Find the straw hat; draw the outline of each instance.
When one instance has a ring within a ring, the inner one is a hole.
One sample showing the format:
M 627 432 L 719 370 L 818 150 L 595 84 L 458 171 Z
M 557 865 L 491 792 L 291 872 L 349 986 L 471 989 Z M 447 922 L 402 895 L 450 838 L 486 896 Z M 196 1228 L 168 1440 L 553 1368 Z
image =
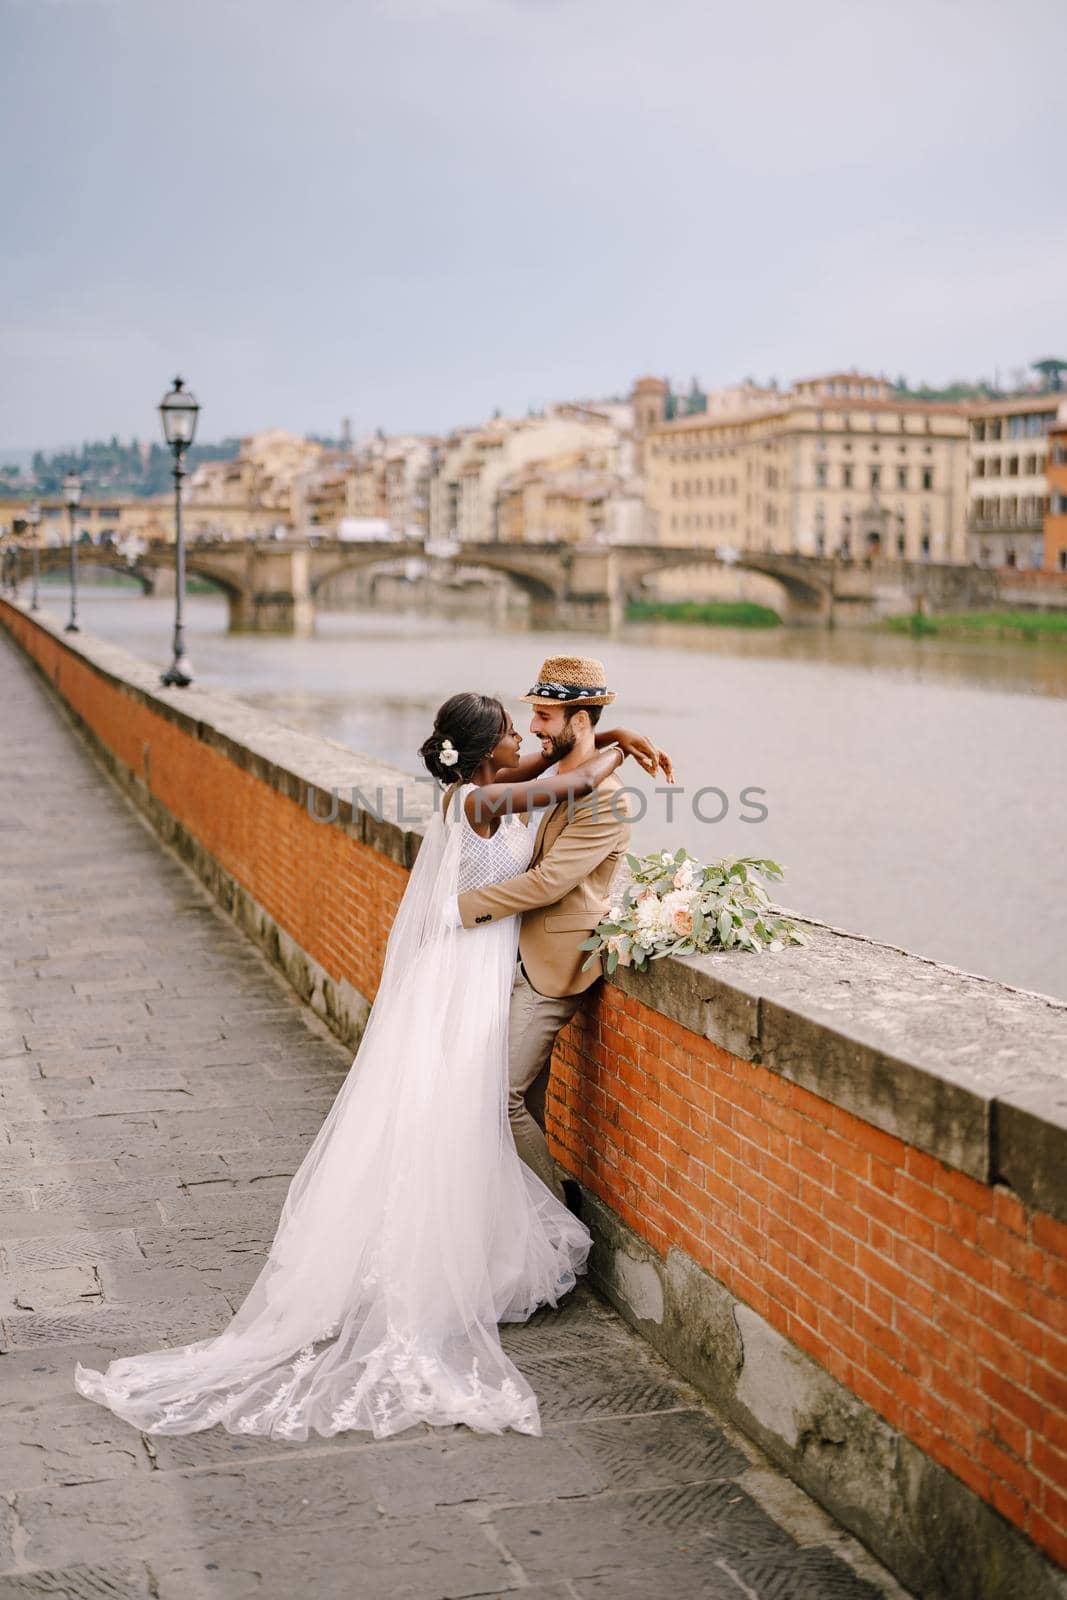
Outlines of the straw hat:
M 527 694 L 519 698 L 525 702 L 537 705 L 567 704 L 576 705 L 607 705 L 615 699 L 615 693 L 605 687 L 606 673 L 602 662 L 593 658 L 558 656 L 544 660 L 536 682 Z

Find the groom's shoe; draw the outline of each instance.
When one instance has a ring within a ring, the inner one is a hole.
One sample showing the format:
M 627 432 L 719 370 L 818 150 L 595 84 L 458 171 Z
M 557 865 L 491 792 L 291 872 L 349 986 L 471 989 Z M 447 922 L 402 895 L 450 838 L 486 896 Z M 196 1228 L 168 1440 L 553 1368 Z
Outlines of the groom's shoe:
M 580 1219 L 582 1218 L 583 1202 L 582 1190 L 577 1180 L 570 1178 L 563 1178 L 562 1183 L 567 1209 Z

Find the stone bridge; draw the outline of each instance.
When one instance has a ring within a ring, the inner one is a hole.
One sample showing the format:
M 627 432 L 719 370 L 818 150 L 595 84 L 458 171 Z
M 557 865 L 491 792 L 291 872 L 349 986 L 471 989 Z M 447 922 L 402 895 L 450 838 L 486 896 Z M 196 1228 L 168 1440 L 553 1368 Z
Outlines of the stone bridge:
M 354 542 L 322 538 L 314 540 L 254 541 L 194 541 L 187 546 L 186 572 L 213 581 L 228 597 L 230 630 L 306 634 L 313 632 L 317 594 L 326 582 L 348 571 L 377 568 L 412 557 L 430 560 L 439 571 L 466 569 L 503 574 L 530 597 L 535 620 L 546 625 L 612 624 L 622 619 L 627 602 L 640 597 L 646 578 L 669 569 L 724 567 L 715 553 L 688 546 L 603 546 L 467 544 L 444 556 L 415 541 Z M 1067 607 L 1067 575 L 873 558 L 858 561 L 775 552 L 742 551 L 732 566 L 773 579 L 780 589 L 779 614 L 788 625 L 827 625 L 871 622 L 883 616 L 919 608 L 939 612 L 994 606 Z M 80 545 L 78 562 L 120 572 L 139 581 L 147 592 L 173 592 L 174 546 L 158 544 L 130 563 L 112 546 Z M 67 547 L 50 547 L 39 552 L 42 572 L 66 569 Z

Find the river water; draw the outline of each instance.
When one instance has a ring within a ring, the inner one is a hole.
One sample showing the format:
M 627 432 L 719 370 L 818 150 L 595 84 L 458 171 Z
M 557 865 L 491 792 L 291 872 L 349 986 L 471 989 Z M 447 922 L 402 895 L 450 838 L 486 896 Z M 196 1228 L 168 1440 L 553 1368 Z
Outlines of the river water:
M 199 684 L 232 693 L 293 727 L 318 732 L 413 773 L 436 706 L 455 690 L 476 689 L 501 696 L 524 731 L 530 710 L 519 701 L 549 653 L 586 653 L 604 658 L 617 699 L 604 718 L 648 733 L 672 754 L 680 789 L 668 819 L 667 799 L 630 763 L 627 778 L 646 795 L 647 811 L 633 831 L 638 850 L 683 844 L 703 860 L 733 853 L 772 857 L 786 869 L 773 898 L 791 909 L 1005 982 L 1067 999 L 1067 648 L 1053 644 L 912 639 L 864 632 L 724 629 L 672 624 L 625 625 L 617 634 L 538 631 L 524 625 L 397 611 L 319 612 L 315 637 L 305 640 L 227 634 L 225 601 L 195 594 L 186 601 L 186 643 Z M 174 600 L 145 597 L 138 590 L 85 583 L 78 596 L 81 627 L 163 667 L 168 662 Z M 41 597 L 47 610 L 66 620 L 65 590 L 50 583 Z

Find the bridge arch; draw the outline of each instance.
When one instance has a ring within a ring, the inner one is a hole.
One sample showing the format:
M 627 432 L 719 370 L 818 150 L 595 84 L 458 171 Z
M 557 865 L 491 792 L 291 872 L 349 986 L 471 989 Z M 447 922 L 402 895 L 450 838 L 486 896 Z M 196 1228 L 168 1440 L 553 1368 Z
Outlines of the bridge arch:
M 447 558 L 446 563 L 454 572 L 465 572 L 478 575 L 488 573 L 492 575 L 506 577 L 535 604 L 553 603 L 558 597 L 558 590 L 542 578 L 522 568 L 503 562 L 490 562 L 477 558 L 462 558 L 458 556 Z
M 187 549 L 185 557 L 186 576 L 196 576 L 212 582 L 230 602 L 240 600 L 245 593 L 244 586 L 237 582 L 229 573 L 221 572 L 209 562 L 195 556 L 195 546 L 193 553 Z M 164 564 L 155 562 L 156 567 Z
M 324 584 L 346 572 L 385 568 L 411 558 L 424 560 L 431 566 L 445 567 L 454 572 L 491 573 L 508 577 L 535 603 L 550 603 L 559 599 L 566 585 L 558 578 L 553 582 L 545 557 L 525 557 L 519 548 L 513 553 L 487 546 L 465 546 L 452 555 L 429 555 L 422 544 L 397 544 L 363 549 L 357 547 L 341 555 L 336 552 L 321 556 L 312 573 L 310 584 L 312 597 L 316 596 Z
M 487 570 L 507 576 L 537 604 L 560 602 L 568 593 L 570 568 L 573 558 L 572 546 L 557 543 L 529 545 L 489 544 L 464 544 L 453 555 L 441 558 L 453 566 Z
M 628 598 L 638 598 L 640 589 L 646 578 L 665 571 L 689 568 L 710 568 L 721 571 L 748 571 L 770 578 L 780 586 L 792 602 L 808 608 L 821 605 L 828 601 L 831 592 L 829 584 L 824 585 L 806 573 L 799 573 L 790 567 L 788 558 L 770 553 L 761 554 L 753 551 L 738 552 L 738 560 L 728 563 L 717 556 L 713 550 L 691 549 L 664 550 L 655 554 L 642 552 L 640 556 L 629 557 L 624 549 L 619 551 L 624 561 L 624 580 Z
M 87 544 L 79 544 L 77 554 L 79 571 L 87 567 L 115 572 L 139 583 L 144 594 L 152 593 L 153 583 L 151 575 L 135 564 L 129 564 L 117 551 Z M 70 562 L 69 546 L 48 546 L 38 551 L 39 570 L 42 575 L 68 571 Z M 31 559 L 27 551 L 27 561 Z
M 370 571 L 377 567 L 383 568 L 415 557 L 422 558 L 425 554 L 422 546 L 409 543 L 382 544 L 369 542 L 365 545 L 351 544 L 338 550 L 324 551 L 315 548 L 309 579 L 309 590 L 312 597 L 316 597 L 323 586 L 345 573 Z

